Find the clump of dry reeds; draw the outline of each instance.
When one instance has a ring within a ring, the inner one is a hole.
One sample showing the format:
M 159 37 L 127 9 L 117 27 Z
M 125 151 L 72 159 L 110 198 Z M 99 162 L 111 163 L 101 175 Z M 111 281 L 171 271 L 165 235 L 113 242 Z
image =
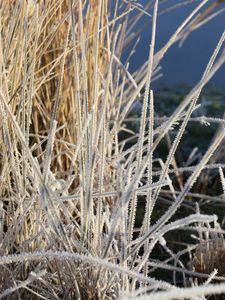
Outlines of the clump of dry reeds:
M 217 271 L 217 275 L 220 276 L 224 276 L 225 274 L 225 241 L 222 239 L 212 239 L 214 240 L 210 240 L 203 242 L 202 242 L 196 247 L 195 256 L 193 260 L 193 267 L 196 272 L 210 274 L 216 269 Z
M 219 41 L 202 78 L 170 116 L 160 126 L 155 123 L 153 80 L 157 78 L 159 64 L 171 45 L 180 40 L 190 31 L 191 25 L 207 1 L 202 1 L 180 26 L 162 49 L 155 53 L 155 40 L 159 1 L 150 1 L 146 7 L 141 7 L 138 3 L 129 1 L 116 1 L 110 10 L 111 1 L 105 0 L 26 0 L 16 1 L 2 1 L 0 8 L 0 183 L 0 299 L 118 299 L 125 292 L 133 292 L 137 298 L 151 292 L 153 299 L 158 290 L 174 291 L 171 284 L 151 277 L 151 256 L 156 246 L 161 245 L 172 261 L 178 263 L 184 273 L 184 267 L 166 242 L 166 234 L 175 229 L 187 229 L 192 224 L 205 224 L 205 231 L 216 217 L 197 213 L 171 221 L 183 203 L 200 174 L 207 166 L 208 161 L 224 138 L 224 130 L 220 131 L 199 163 L 191 168 L 177 169 L 175 155 L 201 91 L 205 85 L 225 61 L 224 52 L 219 52 L 223 45 L 224 33 Z M 149 58 L 141 68 L 132 74 L 128 71 L 131 54 L 126 63 L 122 63 L 121 57 L 127 47 L 133 47 L 137 36 L 133 31 L 139 18 L 144 14 L 150 19 L 151 27 Z M 142 99 L 143 103 L 138 132 L 132 132 L 127 126 L 126 119 L 136 102 Z M 160 144 L 175 127 L 177 131 L 166 160 L 156 160 L 154 156 Z M 162 192 L 172 195 L 169 207 L 160 213 L 156 223 L 152 217 L 160 199 Z M 174 176 L 186 171 L 191 175 L 177 187 Z M 136 229 L 136 223 L 140 198 L 144 209 L 140 227 Z M 214 290 L 219 292 L 224 289 L 224 285 Z M 163 268 L 170 268 L 165 261 Z M 156 269 L 163 267 L 156 262 Z M 206 293 L 212 292 L 209 286 Z M 219 168 L 212 164 L 210 168 Z M 130 13 L 136 11 L 135 17 Z

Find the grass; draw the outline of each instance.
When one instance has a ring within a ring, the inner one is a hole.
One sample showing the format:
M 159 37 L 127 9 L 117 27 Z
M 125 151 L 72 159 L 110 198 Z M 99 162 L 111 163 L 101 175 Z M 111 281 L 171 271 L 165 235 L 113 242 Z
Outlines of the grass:
M 158 120 L 156 99 L 152 84 L 157 77 L 161 60 L 174 43 L 183 41 L 194 28 L 199 26 L 199 12 L 206 15 L 208 0 L 197 2 L 195 8 L 160 50 L 155 52 L 155 38 L 161 1 L 150 1 L 146 7 L 141 7 L 138 2 L 118 1 L 98 0 L 87 1 L 75 0 L 3 1 L 0 7 L 1 22 L 0 49 L 0 205 L 0 299 L 173 299 L 179 297 L 201 299 L 205 296 L 225 292 L 225 288 L 223 272 L 203 273 L 188 267 L 186 260 L 195 261 L 201 245 L 212 240 L 223 239 L 224 232 L 216 214 L 211 211 L 207 214 L 202 211 L 202 203 L 223 203 L 223 195 L 210 195 L 200 189 L 193 191 L 193 187 L 209 179 L 212 168 L 218 175 L 223 194 L 225 190 L 225 182 L 223 171 L 224 119 L 194 115 L 203 88 L 225 62 L 224 47 L 224 32 L 218 42 L 201 79 L 175 106 L 165 118 Z M 216 129 L 203 153 L 190 153 L 186 164 L 181 165 L 176 157 L 183 140 L 189 138 L 185 134 L 187 126 L 192 122 L 215 122 L 221 126 Z M 137 35 L 132 31 L 143 14 L 147 16 L 151 24 L 149 56 L 148 61 L 132 74 L 128 71 L 132 55 L 123 63 L 122 56 L 127 47 L 135 47 Z M 140 119 L 134 130 L 126 124 L 139 100 L 142 100 Z M 165 157 L 158 157 L 159 150 L 166 142 L 169 146 Z M 161 270 L 169 273 L 164 279 Z

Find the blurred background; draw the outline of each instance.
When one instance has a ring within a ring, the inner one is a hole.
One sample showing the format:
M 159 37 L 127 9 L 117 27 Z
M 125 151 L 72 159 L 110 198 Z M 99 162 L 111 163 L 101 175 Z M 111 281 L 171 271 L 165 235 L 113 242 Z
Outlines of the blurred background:
M 162 69 L 161 72 L 163 75 L 155 84 L 164 85 L 168 86 L 182 84 L 194 85 L 199 81 L 221 35 L 225 29 L 225 1 L 219 1 L 213 0 L 208 2 L 201 11 L 203 12 L 211 7 L 212 9 L 205 17 L 211 16 L 215 13 L 221 11 L 221 13 L 198 29 L 192 31 L 181 47 L 179 47 L 178 43 L 167 52 L 161 64 Z M 188 1 L 166 0 L 168 1 L 159 1 L 159 15 L 157 23 L 156 50 L 160 49 L 194 8 L 201 2 L 200 0 Z M 141 37 L 130 65 L 130 71 L 134 71 L 147 60 L 148 56 L 149 46 L 151 34 L 151 17 L 144 15 L 137 25 L 138 29 L 140 25 L 144 26 Z M 215 87 L 225 87 L 225 65 L 215 74 L 217 75 L 208 83 Z M 139 0 L 135 3 L 140 3 L 144 7 L 150 2 L 146 0 Z M 172 9 L 175 5 L 177 7 Z

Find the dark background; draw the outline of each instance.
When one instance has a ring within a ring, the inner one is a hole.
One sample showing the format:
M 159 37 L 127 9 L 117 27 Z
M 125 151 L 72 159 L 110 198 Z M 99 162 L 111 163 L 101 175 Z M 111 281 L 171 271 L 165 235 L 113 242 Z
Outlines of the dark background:
M 209 59 L 214 50 L 221 35 L 225 29 L 225 12 L 222 13 L 208 23 L 196 30 L 192 32 L 181 49 L 176 44 L 170 48 L 161 64 L 163 77 L 158 80 L 157 84 L 167 85 L 182 84 L 187 84 L 194 85 L 199 81 L 203 73 Z M 201 1 L 194 1 L 193 3 L 186 5 L 162 15 L 158 17 L 157 25 L 156 46 L 156 50 L 161 48 L 184 20 L 188 15 Z M 130 71 L 133 71 L 139 68 L 148 58 L 149 45 L 151 37 L 151 17 L 144 16 L 136 27 L 138 28 L 147 22 L 149 24 L 143 31 L 141 35 L 141 39 L 136 49 L 136 52 L 130 63 Z M 225 87 L 225 66 L 223 66 L 209 83 L 214 86 Z M 170 0 L 159 6 L 159 12 L 168 7 L 185 1 Z M 138 2 L 144 5 L 149 1 L 146 0 L 139 0 Z M 225 2 L 219 5 L 218 9 L 225 8 Z M 206 8 L 214 1 L 208 1 L 210 2 L 203 7 Z

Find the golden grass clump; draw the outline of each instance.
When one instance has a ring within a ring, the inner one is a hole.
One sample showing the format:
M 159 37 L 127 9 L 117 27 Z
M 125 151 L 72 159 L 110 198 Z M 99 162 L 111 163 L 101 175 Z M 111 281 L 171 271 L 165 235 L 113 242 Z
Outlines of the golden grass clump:
M 85 19 L 80 12 L 84 9 L 82 1 L 73 5 L 71 1 L 35 1 L 5 1 L 2 8 L 3 16 L 2 25 L 4 29 L 2 39 L 2 49 L 4 49 L 4 66 L 5 76 L 2 80 L 9 97 L 12 108 L 12 113 L 17 115 L 18 122 L 23 124 L 24 130 L 32 143 L 38 143 L 35 151 L 40 163 L 43 163 L 45 144 L 42 137 L 48 135 L 51 122 L 56 117 L 60 131 L 55 134 L 65 142 L 56 142 L 54 150 L 53 170 L 62 174 L 68 171 L 70 163 L 69 155 L 73 152 L 70 145 L 76 143 L 79 134 L 76 123 L 78 119 L 84 124 L 91 107 L 91 103 L 102 88 L 99 76 L 105 76 L 107 62 L 106 41 L 105 37 L 107 28 L 106 24 L 108 13 L 108 6 L 107 1 L 102 1 L 102 7 L 98 13 L 98 1 L 91 1 Z M 69 19 L 70 9 L 73 9 L 73 17 L 75 24 L 71 25 Z M 97 43 L 95 34 L 97 25 L 103 28 L 99 34 Z M 98 72 L 94 69 L 95 59 L 97 60 Z M 18 107 L 21 111 L 24 104 L 24 113 L 18 114 Z M 92 82 L 99 83 L 95 87 L 95 96 Z M 71 49 L 76 45 L 76 53 Z M 76 109 L 79 101 L 80 110 Z M 71 26 L 77 27 L 71 30 Z
M 223 277 L 221 276 L 225 276 L 225 241 L 222 239 L 212 239 L 214 240 L 210 240 L 202 242 L 198 245 L 196 249 L 195 254 L 193 261 L 193 269 L 197 272 L 201 273 L 210 274 L 216 269 L 218 271 L 217 275 Z

